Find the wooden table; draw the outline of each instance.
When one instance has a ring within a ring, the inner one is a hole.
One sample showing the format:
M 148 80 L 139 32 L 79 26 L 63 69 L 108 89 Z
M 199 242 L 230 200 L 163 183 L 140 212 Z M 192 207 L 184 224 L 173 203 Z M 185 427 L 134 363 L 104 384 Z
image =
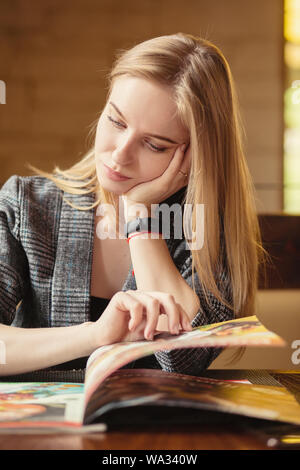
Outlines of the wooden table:
M 47 435 L 16 435 L 10 434 L 4 435 L 0 435 L 0 449 L 13 450 L 53 450 L 55 449 L 84 450 L 170 450 L 263 450 L 268 448 L 262 441 L 252 434 L 238 430 L 233 427 L 230 430 L 227 424 L 226 427 L 204 425 L 205 429 L 193 424 L 188 430 L 179 427 L 170 429 L 160 427 L 159 431 L 143 429 L 135 431 L 112 431 L 105 433 L 98 433 L 83 435 L 51 434 Z

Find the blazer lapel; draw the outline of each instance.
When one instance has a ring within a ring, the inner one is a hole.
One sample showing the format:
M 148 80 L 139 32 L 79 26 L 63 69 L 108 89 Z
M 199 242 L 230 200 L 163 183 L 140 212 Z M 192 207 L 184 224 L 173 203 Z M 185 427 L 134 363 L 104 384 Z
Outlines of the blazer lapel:
M 85 322 L 89 321 L 90 299 L 90 282 L 93 248 L 94 218 L 95 210 L 78 210 L 73 208 L 63 200 L 62 205 L 58 232 L 56 258 L 53 279 L 52 294 L 51 317 L 51 326 L 66 326 Z M 90 194 L 82 196 L 73 195 L 64 193 L 64 196 L 72 203 L 79 206 L 90 206 L 94 201 L 94 195 Z

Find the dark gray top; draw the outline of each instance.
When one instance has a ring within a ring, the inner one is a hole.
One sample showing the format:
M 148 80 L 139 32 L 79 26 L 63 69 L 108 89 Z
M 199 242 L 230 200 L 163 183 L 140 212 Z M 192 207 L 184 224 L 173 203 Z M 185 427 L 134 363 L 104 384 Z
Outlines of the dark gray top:
M 90 320 L 90 283 L 92 264 L 95 210 L 78 210 L 73 208 L 64 201 L 63 196 L 76 205 L 89 206 L 94 202 L 94 194 L 76 195 L 65 193 L 49 180 L 39 176 L 22 177 L 14 175 L 10 177 L 0 190 L 0 323 L 21 327 L 61 327 L 83 323 Z M 221 349 L 194 348 L 155 353 L 156 365 L 167 371 L 197 375 L 201 370 L 206 369 Z M 201 308 L 193 320 L 192 326 L 225 321 L 233 318 L 233 312 L 220 303 L 214 296 L 210 295 L 210 308 L 207 304 L 197 275 L 195 275 L 195 287 L 201 303 Z M 172 238 L 166 240 L 169 252 L 177 268 L 187 283 L 192 287 L 192 261 L 191 254 L 185 241 Z M 223 262 L 216 280 L 228 299 L 230 299 L 230 282 Z M 124 284 L 122 290 L 137 289 L 131 266 Z M 182 201 L 185 190 L 181 190 L 163 203 L 171 204 Z M 137 361 L 138 367 L 142 364 Z

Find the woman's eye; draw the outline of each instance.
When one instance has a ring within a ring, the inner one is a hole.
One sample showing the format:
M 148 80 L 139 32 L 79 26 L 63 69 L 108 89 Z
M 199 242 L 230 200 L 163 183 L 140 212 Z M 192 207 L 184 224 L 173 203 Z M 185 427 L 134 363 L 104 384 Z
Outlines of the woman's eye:
M 113 119 L 112 118 L 111 116 L 107 115 L 108 119 L 115 125 L 118 127 L 123 127 L 125 126 L 121 123 Z
M 162 147 L 157 147 L 152 144 L 149 141 L 148 144 L 151 148 L 153 151 L 158 152 L 163 152 L 168 148 Z
M 146 142 L 148 147 L 150 147 L 151 150 L 155 152 L 163 152 L 168 149 L 165 147 L 158 147 L 154 145 L 149 142 Z M 118 121 L 114 120 L 111 116 L 107 115 L 107 117 L 113 124 L 114 125 L 119 128 L 124 128 L 125 126 L 121 123 Z

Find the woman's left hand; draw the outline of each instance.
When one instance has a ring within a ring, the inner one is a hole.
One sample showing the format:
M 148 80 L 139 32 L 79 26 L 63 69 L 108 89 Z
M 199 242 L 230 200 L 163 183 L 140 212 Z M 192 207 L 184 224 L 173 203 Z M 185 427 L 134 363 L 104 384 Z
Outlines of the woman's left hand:
M 122 195 L 124 203 L 128 205 L 133 205 L 142 204 L 148 208 L 150 208 L 152 204 L 158 204 L 169 197 L 174 194 L 182 188 L 187 185 L 188 179 L 188 175 L 190 168 L 190 147 L 185 151 L 186 146 L 188 145 L 184 144 L 177 147 L 169 165 L 162 175 L 153 180 L 138 184 L 127 192 Z

